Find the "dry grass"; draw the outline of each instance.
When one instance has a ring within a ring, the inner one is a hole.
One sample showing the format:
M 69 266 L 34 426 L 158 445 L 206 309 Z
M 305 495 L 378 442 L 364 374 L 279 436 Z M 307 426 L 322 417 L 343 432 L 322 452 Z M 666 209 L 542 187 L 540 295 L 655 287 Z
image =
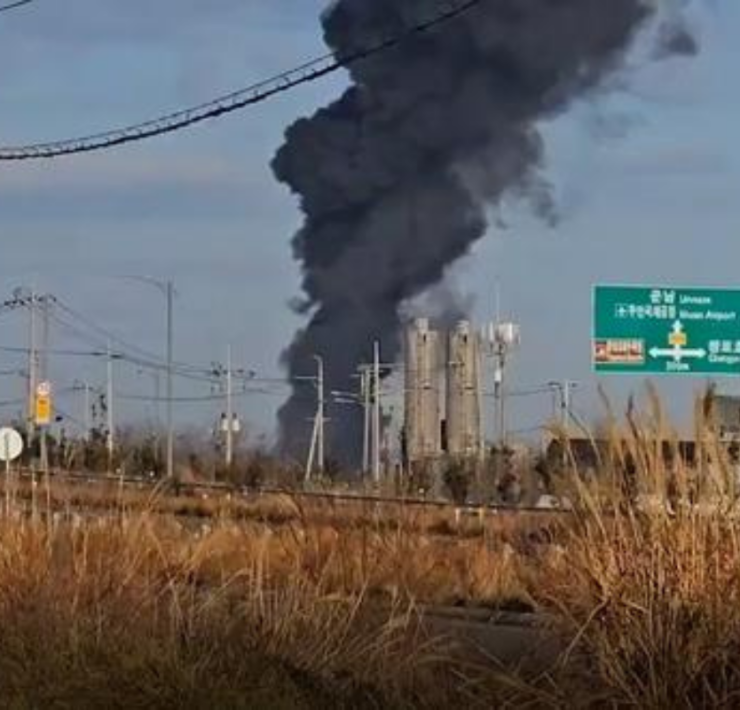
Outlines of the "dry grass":
M 574 507 L 573 516 L 546 521 L 527 517 L 456 521 L 446 512 L 407 511 L 389 506 L 335 506 L 277 497 L 254 502 L 200 501 L 214 508 L 196 524 L 167 515 L 166 507 L 183 501 L 155 502 L 145 514 L 139 500 L 119 498 L 106 517 L 72 524 L 30 519 L 5 519 L 0 528 L 0 705 L 15 707 L 450 707 L 455 706 L 585 708 L 740 708 L 740 518 L 737 514 L 734 468 L 715 435 L 706 401 L 697 406 L 698 461 L 690 467 L 677 456 L 676 434 L 668 427 L 656 396 L 651 395 L 647 413 L 610 421 L 611 451 L 590 481 L 572 467 L 559 482 Z M 446 644 L 425 638 L 418 605 L 499 605 L 511 600 L 530 604 L 550 620 L 551 634 L 567 648 L 545 675 L 533 677 L 485 663 L 475 670 L 442 652 Z M 58 491 L 55 507 L 71 509 L 82 502 Z
M 289 499 L 271 500 L 285 516 L 263 508 L 253 520 L 221 514 L 198 522 L 118 507 L 104 507 L 105 514 L 60 516 L 61 493 L 37 489 L 38 515 L 16 512 L 0 521 L 0 707 L 217 707 L 222 708 L 441 707 L 481 700 L 464 658 L 451 659 L 444 642 L 426 637 L 418 604 L 488 604 L 528 600 L 523 559 L 504 540 L 522 535 L 512 524 L 499 524 L 500 537 L 473 521 L 443 535 L 421 532 L 440 523 L 439 515 L 426 520 L 422 513 L 398 515 L 392 522 L 377 508 L 352 510 L 350 519 L 332 506 L 301 506 Z
M 351 528 L 359 527 L 427 533 L 433 536 L 474 537 L 485 536 L 492 540 L 521 543 L 525 538 L 540 533 L 549 523 L 546 515 L 522 513 L 517 515 L 479 516 L 475 510 L 464 516 L 456 514 L 454 507 L 409 506 L 399 502 L 321 498 L 296 496 L 290 493 L 234 494 L 227 491 L 214 491 L 177 496 L 168 494 L 160 487 L 121 485 L 109 480 L 102 480 L 93 484 L 78 483 L 61 476 L 51 477 L 48 489 L 41 474 L 34 492 L 29 477 L 11 483 L 10 494 L 14 500 L 30 504 L 34 495 L 40 505 L 50 507 L 56 511 L 120 512 L 171 515 L 186 518 L 209 520 L 256 521 L 275 525 L 284 523 L 321 524 Z M 0 499 L 5 495 L 6 488 L 4 480 L 0 479 Z
M 736 514 L 734 470 L 714 432 L 706 401 L 697 407 L 697 441 L 701 441 L 695 466 L 689 467 L 676 456 L 662 456 L 663 441 L 676 441 L 664 419 L 658 400 L 651 392 L 651 408 L 646 417 L 629 412 L 623 429 L 612 422 L 613 455 L 605 461 L 595 480 L 588 482 L 573 474 L 563 482 L 576 509 L 563 544 L 563 555 L 547 564 L 533 592 L 541 608 L 552 616 L 555 632 L 563 635 L 568 649 L 546 678 L 516 682 L 512 704 L 557 707 L 740 708 L 740 523 Z
M 482 540 L 435 540 L 401 531 L 393 533 L 364 529 L 348 531 L 326 526 L 283 526 L 276 528 L 231 525 L 220 527 L 205 537 L 200 545 L 204 562 L 197 570 L 207 584 L 214 575 L 233 574 L 247 565 L 259 570 L 259 574 L 272 586 L 285 585 L 296 573 L 334 594 L 351 595 L 361 592 L 382 604 L 471 605 L 501 606 L 507 602 L 526 603 L 529 599 L 522 559 L 511 552 L 490 550 Z
M 416 604 L 529 607 L 530 560 L 539 555 L 542 540 L 548 539 L 550 523 L 534 517 L 503 516 L 481 521 L 476 517 L 455 520 L 454 512 L 405 508 L 401 506 L 359 503 L 342 505 L 314 500 L 303 503 L 289 496 L 272 496 L 250 501 L 214 497 L 205 500 L 171 499 L 126 489 L 67 487 L 55 483 L 50 490 L 51 509 L 73 520 L 82 515 L 134 516 L 142 514 L 175 524 L 166 511 L 191 504 L 210 506 L 211 515 L 192 515 L 181 517 L 182 526 L 193 535 L 183 535 L 182 545 L 189 549 L 197 544 L 204 562 L 200 573 L 207 577 L 207 584 L 215 583 L 209 570 L 228 570 L 232 575 L 258 561 L 273 584 L 288 583 L 297 571 L 336 594 L 363 594 L 388 604 L 400 600 Z M 30 509 L 31 492 L 28 487 L 17 499 Z M 41 508 L 47 503 L 42 485 L 36 492 Z
M 209 536 L 200 542 L 184 538 L 182 531 L 144 517 L 101 521 L 85 526 L 54 525 L 6 519 L 0 526 L 0 653 L 0 706 L 21 708 L 174 707 L 276 707 L 295 708 L 406 706 L 423 704 L 419 693 L 428 685 L 428 673 L 441 674 L 435 647 L 423 638 L 412 604 L 398 604 L 383 609 L 371 604 L 364 594 L 334 595 L 320 577 L 315 579 L 295 567 L 290 583 L 273 584 L 264 553 L 237 567 L 225 564 L 222 535 Z

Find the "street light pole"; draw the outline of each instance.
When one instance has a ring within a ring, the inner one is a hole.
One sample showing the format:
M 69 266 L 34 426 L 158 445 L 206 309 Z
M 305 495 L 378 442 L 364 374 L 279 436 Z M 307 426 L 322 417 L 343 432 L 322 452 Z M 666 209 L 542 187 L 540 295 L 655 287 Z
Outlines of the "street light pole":
M 107 382 L 106 393 L 107 433 L 106 442 L 108 457 L 108 465 L 109 473 L 113 473 L 114 451 L 114 424 L 113 399 L 114 395 L 113 386 L 113 357 L 110 340 L 109 339 L 107 347 Z
M 372 463 L 374 484 L 379 485 L 381 482 L 381 459 L 380 455 L 381 443 L 381 403 L 380 399 L 381 395 L 380 388 L 380 344 L 377 340 L 374 345 L 373 378 L 373 392 L 374 396 L 373 407 L 373 450 Z
M 91 431 L 92 427 L 91 422 L 90 391 L 90 386 L 86 379 L 83 384 L 83 389 L 84 393 L 83 398 L 83 407 L 84 405 L 83 420 L 85 429 L 84 434 L 84 440 L 89 443 L 91 439 Z
M 232 350 L 230 345 L 227 350 L 226 395 L 226 431 L 225 464 L 229 470 L 233 463 L 233 432 L 234 434 L 233 397 Z
M 173 405 L 174 394 L 173 377 L 174 355 L 174 343 L 173 306 L 175 291 L 172 280 L 162 281 L 148 276 L 126 275 L 118 278 L 128 279 L 155 286 L 166 298 L 166 380 L 166 417 L 167 421 L 166 462 L 166 476 L 168 481 L 177 485 L 174 461 L 174 428 Z
M 167 318 L 167 351 L 166 355 L 167 367 L 167 432 L 166 455 L 166 469 L 167 479 L 171 482 L 175 482 L 174 459 L 174 434 L 173 411 L 173 352 L 174 348 L 173 327 L 173 302 L 174 290 L 172 281 L 168 280 L 166 284 Z
M 364 424 L 363 439 L 363 476 L 368 475 L 370 468 L 370 460 L 371 408 L 371 394 L 370 369 L 364 366 L 361 370 L 361 390 L 363 401 Z
M 29 347 L 28 370 L 29 374 L 28 383 L 28 446 L 32 450 L 35 434 L 36 412 L 36 391 L 38 374 L 37 369 L 38 364 L 37 355 L 36 328 L 36 297 L 35 288 L 32 287 L 30 292 L 29 305 Z

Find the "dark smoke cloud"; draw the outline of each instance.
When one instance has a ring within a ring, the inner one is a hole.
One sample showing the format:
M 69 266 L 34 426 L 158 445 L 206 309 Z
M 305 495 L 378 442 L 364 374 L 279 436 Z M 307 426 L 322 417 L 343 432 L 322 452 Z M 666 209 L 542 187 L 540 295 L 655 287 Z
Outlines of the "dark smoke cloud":
M 556 217 L 548 187 L 542 180 L 543 144 L 536 123 L 558 114 L 620 67 L 622 57 L 655 5 L 636 0 L 484 0 L 477 8 L 428 34 L 417 36 L 397 49 L 351 67 L 352 86 L 336 102 L 291 126 L 273 164 L 275 175 L 299 196 L 306 222 L 294 239 L 295 256 L 303 265 L 306 314 L 311 318 L 283 357 L 291 375 L 311 373 L 313 353 L 325 356 L 330 390 L 354 387 L 352 376 L 358 364 L 369 360 L 373 338 L 382 340 L 385 360 L 397 357 L 402 305 L 440 281 L 451 264 L 463 256 L 487 230 L 486 208 L 506 195 L 525 195 L 541 215 L 551 222 Z M 338 0 L 323 15 L 326 42 L 341 54 L 376 42 L 440 11 L 440 0 Z M 303 451 L 313 409 L 310 390 L 299 387 L 280 413 L 281 440 L 285 450 Z M 356 460 L 361 414 L 347 407 L 331 412 L 334 450 L 348 461 Z
M 699 44 L 691 29 L 690 29 L 682 18 L 678 18 L 660 27 L 657 45 L 655 49 L 654 55 L 656 59 L 662 59 L 676 55 L 692 57 L 697 55 L 699 51 Z

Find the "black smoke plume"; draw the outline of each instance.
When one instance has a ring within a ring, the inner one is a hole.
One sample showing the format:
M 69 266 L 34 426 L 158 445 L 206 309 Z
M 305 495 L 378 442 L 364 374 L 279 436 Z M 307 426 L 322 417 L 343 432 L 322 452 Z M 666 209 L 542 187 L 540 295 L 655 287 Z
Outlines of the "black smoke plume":
M 655 3 L 641 0 L 483 0 L 466 14 L 351 68 L 351 85 L 337 101 L 291 126 L 273 164 L 275 175 L 299 196 L 306 223 L 294 238 L 295 255 L 303 267 L 304 312 L 310 320 L 283 356 L 291 376 L 312 374 L 314 353 L 324 356 L 329 390 L 357 389 L 353 376 L 359 363 L 369 361 L 374 338 L 382 341 L 384 361 L 397 358 L 400 344 L 400 313 L 404 303 L 440 281 L 451 264 L 463 256 L 487 230 L 486 208 L 508 194 L 526 196 L 547 219 L 554 218 L 549 193 L 540 176 L 544 147 L 536 123 L 565 111 L 571 102 L 597 87 L 618 68 L 637 31 L 654 11 Z M 322 17 L 326 42 L 339 56 L 376 43 L 441 12 L 442 0 L 336 0 Z M 288 452 L 305 452 L 314 406 L 312 386 L 298 384 L 279 414 L 282 448 Z M 361 440 L 361 409 L 345 406 L 330 409 L 333 452 L 354 463 Z

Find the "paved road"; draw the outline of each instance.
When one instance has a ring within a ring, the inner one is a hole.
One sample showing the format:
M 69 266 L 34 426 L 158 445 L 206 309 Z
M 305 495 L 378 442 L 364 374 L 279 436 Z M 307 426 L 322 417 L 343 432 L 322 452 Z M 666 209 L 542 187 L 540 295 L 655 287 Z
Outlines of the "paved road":
M 430 633 L 448 636 L 453 644 L 453 651 L 479 658 L 494 665 L 499 665 L 509 668 L 519 668 L 532 672 L 542 672 L 553 666 L 563 650 L 563 645 L 548 628 L 543 618 L 530 614 L 497 613 L 482 610 L 437 609 L 426 612 L 424 619 Z

